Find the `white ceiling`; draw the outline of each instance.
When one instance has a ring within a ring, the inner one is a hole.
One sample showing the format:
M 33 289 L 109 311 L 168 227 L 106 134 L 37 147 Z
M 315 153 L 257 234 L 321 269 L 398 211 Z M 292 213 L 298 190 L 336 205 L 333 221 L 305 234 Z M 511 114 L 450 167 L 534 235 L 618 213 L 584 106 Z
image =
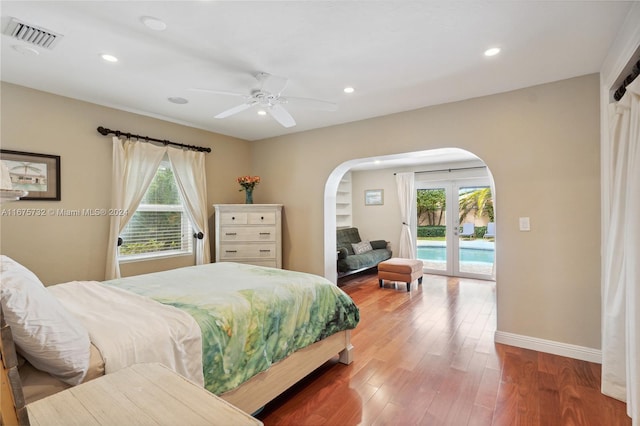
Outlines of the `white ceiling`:
M 29 45 L 2 35 L 1 76 L 3 81 L 245 139 L 254 140 L 471 98 L 597 72 L 633 2 L 601 1 L 248 1 L 1 1 L 2 31 L 13 17 L 64 36 L 52 50 L 37 47 L 38 56 L 15 48 Z M 318 111 L 286 105 L 298 125 L 287 130 L 268 116 L 258 116 L 254 108 L 221 120 L 213 116 L 239 103 L 243 99 L 190 90 L 204 88 L 246 93 L 257 87 L 256 72 L 265 72 L 290 78 L 283 95 L 321 99 L 339 104 L 337 112 Z M 144 26 L 140 19 L 146 15 L 165 21 L 167 28 L 159 33 Z M 108 52 L 120 58 L 116 64 L 105 63 L 99 56 Z M 491 59 L 482 55 L 485 49 L 496 46 L 503 50 Z M 188 98 L 189 104 L 177 105 L 166 101 L 170 97 Z M 343 87 L 354 86 L 355 94 L 344 94 Z

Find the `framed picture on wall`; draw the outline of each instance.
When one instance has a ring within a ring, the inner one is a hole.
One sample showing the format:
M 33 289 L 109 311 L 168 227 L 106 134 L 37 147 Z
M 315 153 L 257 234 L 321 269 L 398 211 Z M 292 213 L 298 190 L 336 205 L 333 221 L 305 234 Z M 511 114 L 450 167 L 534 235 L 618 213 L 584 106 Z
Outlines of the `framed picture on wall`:
M 19 199 L 24 200 L 46 200 L 57 201 L 61 200 L 60 163 L 60 156 L 7 150 L 2 149 L 0 152 L 0 159 L 5 167 L 7 167 L 12 185 L 12 190 L 21 190 L 28 191 L 27 195 Z
M 365 205 L 369 206 L 370 205 L 384 205 L 384 194 L 383 189 L 373 189 L 371 190 L 365 190 Z

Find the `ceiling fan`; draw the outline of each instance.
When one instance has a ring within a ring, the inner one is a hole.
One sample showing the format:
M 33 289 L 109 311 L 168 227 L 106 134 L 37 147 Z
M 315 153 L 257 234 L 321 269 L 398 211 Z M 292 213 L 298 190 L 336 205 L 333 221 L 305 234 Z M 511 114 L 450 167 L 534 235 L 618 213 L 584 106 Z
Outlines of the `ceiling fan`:
M 327 111 L 333 111 L 337 110 L 337 104 L 330 102 L 314 99 L 294 97 L 286 97 L 281 95 L 288 82 L 287 78 L 272 75 L 264 72 L 260 72 L 255 76 L 260 84 L 259 89 L 254 89 L 250 94 L 246 94 L 217 90 L 196 88 L 195 90 L 216 94 L 234 96 L 240 97 L 244 98 L 244 102 L 238 105 L 217 114 L 215 118 L 221 119 L 234 115 L 254 106 L 261 107 L 275 119 L 278 123 L 287 128 L 295 126 L 296 122 L 292 116 L 283 105 L 289 104 L 293 104 L 304 107 Z

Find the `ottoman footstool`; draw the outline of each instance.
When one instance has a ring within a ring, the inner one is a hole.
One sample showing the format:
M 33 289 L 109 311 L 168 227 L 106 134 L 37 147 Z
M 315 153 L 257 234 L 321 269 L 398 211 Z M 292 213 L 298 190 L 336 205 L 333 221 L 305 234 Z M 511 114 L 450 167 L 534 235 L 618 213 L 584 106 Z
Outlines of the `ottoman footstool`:
M 423 264 L 422 260 L 398 258 L 391 258 L 378 264 L 378 274 L 379 284 L 382 289 L 384 280 L 406 282 L 407 284 L 407 291 L 410 291 L 411 287 L 411 282 L 418 279 L 418 285 L 422 284 L 423 272 Z

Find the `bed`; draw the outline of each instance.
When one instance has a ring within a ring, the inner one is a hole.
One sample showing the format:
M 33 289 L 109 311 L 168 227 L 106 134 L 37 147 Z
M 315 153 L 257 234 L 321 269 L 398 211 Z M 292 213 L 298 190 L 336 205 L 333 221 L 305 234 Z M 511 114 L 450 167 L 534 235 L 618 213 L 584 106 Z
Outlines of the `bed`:
M 20 370 L 25 396 L 29 402 L 103 374 L 109 374 L 129 365 L 142 362 L 160 362 L 247 412 L 253 413 L 328 360 L 338 355 L 340 362 L 347 364 L 353 360 L 349 332 L 358 325 L 359 309 L 345 293 L 326 279 L 310 274 L 228 262 L 203 265 L 103 282 L 77 281 L 44 287 L 33 273 L 6 256 L 2 256 L 2 307 L 19 350 L 27 361 Z

